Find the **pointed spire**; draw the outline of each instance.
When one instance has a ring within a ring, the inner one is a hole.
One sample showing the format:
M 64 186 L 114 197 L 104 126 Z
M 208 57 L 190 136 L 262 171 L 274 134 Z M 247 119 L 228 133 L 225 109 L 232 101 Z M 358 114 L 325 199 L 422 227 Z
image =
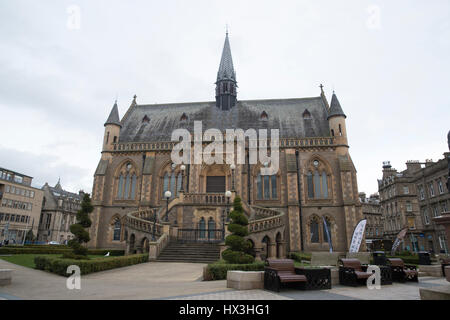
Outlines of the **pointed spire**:
M 117 100 L 116 100 L 114 105 L 107 120 L 104 125 L 114 124 L 115 125 L 121 126 L 118 109 L 117 102 Z
M 236 76 L 233 64 L 230 46 L 228 35 L 228 31 L 227 29 L 225 41 L 224 45 L 221 59 L 217 76 L 217 81 L 222 80 L 231 80 L 236 81 Z
M 63 190 L 62 189 L 60 182 L 60 178 L 59 176 L 58 181 L 54 188 L 59 190 Z
M 343 116 L 345 119 L 346 117 L 341 107 L 338 99 L 334 91 L 333 92 L 328 117 L 328 119 L 334 116 Z

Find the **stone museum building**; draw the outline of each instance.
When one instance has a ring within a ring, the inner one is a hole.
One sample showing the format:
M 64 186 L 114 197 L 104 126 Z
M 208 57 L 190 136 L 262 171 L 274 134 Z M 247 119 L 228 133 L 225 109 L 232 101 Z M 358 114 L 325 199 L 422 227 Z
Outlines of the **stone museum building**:
M 128 252 L 140 252 L 148 250 L 149 242 L 155 240 L 163 247 L 181 241 L 203 243 L 220 243 L 224 236 L 223 232 L 228 221 L 227 215 L 236 196 L 241 197 L 245 213 L 249 220 L 249 238 L 253 245 L 254 253 L 258 258 L 284 256 L 291 251 L 329 251 L 328 237 L 324 231 L 324 220 L 329 227 L 334 251 L 348 251 L 355 225 L 363 218 L 358 192 L 356 170 L 350 155 L 347 137 L 346 116 L 334 91 L 329 104 L 322 86 L 318 96 L 287 99 L 239 100 L 236 74 L 233 64 L 228 33 L 225 41 L 211 101 L 201 102 L 150 104 L 138 103 L 136 95 L 124 116 L 120 118 L 116 101 L 106 121 L 100 160 L 95 172 L 92 195 L 94 210 L 92 220 L 90 247 L 113 248 L 126 248 Z M 270 129 L 279 129 L 279 171 L 272 175 L 261 175 L 260 170 L 266 163 L 249 164 L 249 140 L 245 146 L 245 164 L 172 164 L 171 150 L 177 142 L 171 141 L 172 131 L 183 128 L 194 134 L 194 121 L 202 121 L 202 131 L 215 127 L 225 134 L 225 129 L 267 129 L 270 139 Z M 364 239 L 360 250 L 365 250 Z
M 38 232 L 38 227 L 43 197 L 43 191 L 35 188 L 31 186 L 32 181 L 32 177 L 0 167 L 0 241 L 9 240 L 9 243 L 22 243 L 25 239 L 26 235 L 31 229 L 35 238 Z

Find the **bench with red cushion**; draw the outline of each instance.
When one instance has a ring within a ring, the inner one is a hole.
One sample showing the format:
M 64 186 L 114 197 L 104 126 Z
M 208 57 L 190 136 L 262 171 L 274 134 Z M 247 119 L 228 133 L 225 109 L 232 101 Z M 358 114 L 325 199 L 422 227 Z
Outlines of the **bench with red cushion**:
M 406 281 L 413 281 L 418 282 L 418 274 L 417 267 L 413 265 L 406 265 L 402 259 L 398 258 L 388 258 L 387 260 L 390 267 L 392 271 L 392 277 L 393 281 L 405 282 Z
M 264 288 L 275 291 L 279 291 L 282 284 L 289 283 L 299 283 L 301 288 L 304 289 L 304 285 L 307 283 L 307 279 L 306 275 L 298 274 L 297 270 L 300 268 L 295 268 L 293 260 L 289 259 L 267 259 L 266 262 L 264 277 Z
M 345 285 L 356 286 L 363 283 L 365 284 L 367 279 L 373 274 L 369 272 L 366 272 L 368 266 L 363 266 L 358 259 L 350 258 L 343 258 L 339 260 L 340 265 L 339 268 L 339 280 L 341 285 Z

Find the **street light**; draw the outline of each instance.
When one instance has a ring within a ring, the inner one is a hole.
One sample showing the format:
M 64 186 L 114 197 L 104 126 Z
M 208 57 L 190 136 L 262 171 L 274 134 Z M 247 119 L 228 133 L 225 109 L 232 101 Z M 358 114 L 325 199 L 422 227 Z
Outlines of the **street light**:
M 180 192 L 184 192 L 184 175 L 186 167 L 183 163 L 180 167 L 180 169 L 182 173 L 182 179 L 181 183 Z
M 231 190 L 230 192 L 229 190 L 225 192 L 225 195 L 227 199 L 227 221 L 229 221 L 229 207 L 230 199 L 232 195 Z
M 170 191 L 166 191 L 164 195 L 165 195 L 166 201 L 166 211 L 165 222 L 168 222 L 168 215 L 169 211 L 168 209 L 169 199 L 171 198 L 172 194 Z
M 152 241 L 156 241 L 155 235 L 156 221 L 156 217 L 157 215 L 155 209 L 154 212 L 154 217 L 153 224 L 152 237 Z
M 230 165 L 230 168 L 232 172 L 232 190 L 234 193 L 235 189 L 234 173 L 234 171 L 236 167 L 234 163 Z

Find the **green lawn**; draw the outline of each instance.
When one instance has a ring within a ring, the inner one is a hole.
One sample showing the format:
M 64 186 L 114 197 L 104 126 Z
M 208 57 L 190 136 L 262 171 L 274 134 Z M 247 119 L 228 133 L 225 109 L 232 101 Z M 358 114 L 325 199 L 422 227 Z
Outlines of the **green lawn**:
M 19 265 L 31 268 L 35 268 L 34 258 L 37 256 L 48 256 L 55 257 L 59 256 L 62 257 L 62 255 L 58 254 L 13 254 L 15 255 L 7 256 L 0 256 L 0 259 Z M 104 258 L 104 256 L 102 255 L 88 255 L 89 258 L 94 259 L 100 258 Z

